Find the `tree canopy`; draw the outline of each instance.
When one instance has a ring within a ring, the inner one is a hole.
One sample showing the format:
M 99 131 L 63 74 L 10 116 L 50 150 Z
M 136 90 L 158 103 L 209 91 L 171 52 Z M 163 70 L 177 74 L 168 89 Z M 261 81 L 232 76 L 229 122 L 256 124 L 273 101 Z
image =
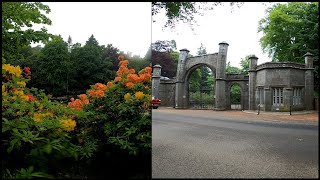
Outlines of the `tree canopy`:
M 285 4 L 277 4 L 273 6 L 268 9 L 265 17 L 259 21 L 259 25 L 258 32 L 263 32 L 264 36 L 260 39 L 261 45 L 263 50 L 269 54 L 273 61 L 283 61 L 304 62 L 303 55 L 310 51 L 318 59 L 319 42 L 319 38 L 318 31 L 319 26 L 318 22 L 319 18 L 318 2 L 290 2 Z
M 40 2 L 2 2 L 2 55 L 3 61 L 6 61 L 7 63 L 18 64 L 17 60 L 18 61 L 21 57 L 20 50 L 31 43 L 43 42 L 47 42 L 53 35 L 47 32 L 47 28 L 43 27 L 39 30 L 35 30 L 31 27 L 35 24 L 51 25 L 51 20 L 44 14 L 48 14 L 50 12 L 50 8 Z

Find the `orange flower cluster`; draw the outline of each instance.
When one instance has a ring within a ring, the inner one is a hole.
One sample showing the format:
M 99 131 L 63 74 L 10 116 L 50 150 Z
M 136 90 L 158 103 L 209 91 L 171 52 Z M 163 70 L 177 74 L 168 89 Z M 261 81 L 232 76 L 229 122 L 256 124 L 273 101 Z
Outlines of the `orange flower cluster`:
M 97 98 L 104 97 L 104 93 L 106 92 L 107 88 L 108 87 L 104 84 L 100 83 L 96 83 L 92 88 L 93 89 L 89 89 L 88 92 L 89 96 L 93 98 Z M 110 85 L 108 82 L 108 86 L 111 86 L 112 84 Z
M 121 84 L 126 86 L 127 88 L 131 89 L 135 84 L 140 83 L 147 82 L 151 82 L 152 67 L 147 67 L 143 69 L 137 74 L 134 73 L 136 73 L 134 69 L 129 69 L 128 66 L 129 61 L 124 59 L 124 55 L 120 55 L 118 58 L 120 62 L 119 63 L 119 68 L 117 72 L 116 71 L 116 76 L 114 80 L 107 83 L 107 85 L 101 83 L 97 83 L 90 87 L 92 88 L 87 91 L 87 94 L 90 99 L 90 101 L 94 99 L 95 98 L 100 98 L 104 97 L 105 94 L 109 88 L 116 87 L 117 84 Z M 78 110 L 82 110 L 85 105 L 89 103 L 89 101 L 86 96 L 82 98 L 81 94 L 79 99 L 75 100 L 72 98 L 68 105 L 73 108 Z M 136 92 L 135 96 L 137 100 L 140 100 L 144 98 L 144 96 L 143 92 Z M 128 101 L 130 99 L 131 95 L 127 93 L 124 98 Z M 149 89 L 149 88 L 147 84 L 144 88 Z
M 147 67 L 143 69 L 137 74 L 135 74 L 135 70 L 134 69 L 130 69 L 127 67 L 129 62 L 128 60 L 124 60 L 124 56 L 121 55 L 117 58 L 120 60 L 119 65 L 119 69 L 116 74 L 117 74 L 117 78 L 116 76 L 114 80 L 116 82 L 123 82 L 126 87 L 131 88 L 137 83 L 147 82 L 151 81 L 151 77 L 152 71 L 151 67 Z
M 71 102 L 67 103 L 69 104 L 67 105 L 73 109 L 80 110 L 84 109 L 82 108 L 89 103 L 89 101 L 86 94 L 80 94 L 79 97 L 80 99 L 73 100 L 75 99 L 73 98 L 71 98 Z

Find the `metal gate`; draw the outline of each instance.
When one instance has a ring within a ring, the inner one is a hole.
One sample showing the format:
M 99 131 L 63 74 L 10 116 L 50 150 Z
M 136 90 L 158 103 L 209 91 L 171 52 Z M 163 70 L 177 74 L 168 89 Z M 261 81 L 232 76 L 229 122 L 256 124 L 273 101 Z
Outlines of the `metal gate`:
M 203 84 L 204 83 L 200 82 L 200 87 L 192 87 L 190 83 L 189 86 L 189 108 L 194 109 L 214 109 L 214 101 L 215 103 L 214 94 L 214 86 L 203 86 Z

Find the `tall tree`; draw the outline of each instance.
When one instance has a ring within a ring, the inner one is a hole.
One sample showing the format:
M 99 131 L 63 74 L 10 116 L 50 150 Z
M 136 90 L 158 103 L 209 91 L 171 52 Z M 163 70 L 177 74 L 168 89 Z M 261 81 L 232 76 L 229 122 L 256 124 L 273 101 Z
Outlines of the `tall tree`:
M 210 69 L 206 66 L 201 66 L 200 69 L 200 79 L 195 79 L 195 77 L 191 77 L 194 78 L 191 80 L 196 81 L 200 81 L 202 86 L 206 86 L 209 87 L 213 85 L 209 83 L 212 81 L 207 79 L 212 76 L 212 73 Z M 199 56 L 203 55 L 207 55 L 207 53 L 206 49 L 202 43 L 201 44 L 199 48 L 198 47 L 197 55 Z
M 77 70 L 77 76 L 76 74 L 77 83 L 74 88 L 80 92 L 80 93 L 84 93 L 85 89 L 89 89 L 91 84 L 92 85 L 99 82 L 102 83 L 106 83 L 110 80 L 114 78 L 116 72 L 112 70 L 113 63 L 107 59 L 103 59 L 103 56 L 102 56 L 104 48 L 100 46 L 97 40 L 92 35 L 83 47 L 77 48 L 73 50 L 72 57 L 75 66 Z
M 271 7 L 267 12 L 266 17 L 259 21 L 259 25 L 258 32 L 263 32 L 263 36 L 260 40 L 263 50 L 268 53 L 270 57 L 272 57 L 273 61 L 284 61 L 303 62 L 303 55 L 308 52 L 310 52 L 315 55 L 316 58 L 318 58 L 319 43 L 319 37 L 318 32 L 319 26 L 318 22 L 319 18 L 318 2 L 290 2 L 285 4 L 278 4 Z
M 70 35 L 69 36 L 67 41 L 68 45 L 68 51 L 71 52 L 71 49 L 73 45 L 72 43 L 72 39 Z
M 52 41 L 48 42 L 42 50 L 42 57 L 37 62 L 37 67 L 34 67 L 33 76 L 33 85 L 38 88 L 43 89 L 47 92 L 55 96 L 59 96 L 63 94 L 67 94 L 68 88 L 68 82 L 70 78 L 68 75 L 71 68 L 70 59 L 70 55 L 68 51 L 68 47 L 67 43 L 63 41 L 62 37 L 55 37 Z
M 158 64 L 162 66 L 161 72 L 162 76 L 168 77 L 171 78 L 176 76 L 176 68 L 174 64 L 174 60 L 170 54 L 169 52 L 159 52 L 154 50 L 153 49 L 151 54 L 152 56 L 152 64 L 154 65 Z
M 249 75 L 249 66 L 250 62 L 249 57 L 253 55 L 248 55 L 244 58 L 241 58 L 240 64 L 241 68 L 241 73 L 247 75 Z
M 50 37 L 53 37 L 53 35 L 47 32 L 46 28 L 42 26 L 41 30 L 35 30 L 31 28 L 35 24 L 51 25 L 51 20 L 44 14 L 48 14 L 50 12 L 50 8 L 40 2 L 2 2 L 2 58 L 3 62 L 14 64 L 19 64 L 19 59 L 21 59 L 21 55 L 20 50 L 24 47 L 28 46 L 31 43 L 44 42 L 44 43 L 48 41 Z
M 198 56 L 203 55 L 207 55 L 207 53 L 206 49 L 203 45 L 202 42 L 200 46 L 198 49 L 197 54 Z
M 263 50 L 269 54 L 273 61 L 288 61 L 304 63 L 303 55 L 310 51 L 314 56 L 315 62 L 318 62 L 319 58 L 319 9 L 319 2 L 290 2 L 288 3 L 275 5 L 268 10 L 266 17 L 260 20 L 259 25 L 258 32 L 263 32 L 263 36 L 260 40 Z M 315 79 L 315 91 L 318 92 L 319 86 L 319 68 L 318 63 L 314 63 L 315 71 L 314 75 Z
M 120 54 L 124 55 L 124 53 L 121 53 L 119 49 L 115 47 L 111 44 L 107 44 L 107 46 L 103 49 L 102 58 L 104 61 L 108 61 L 112 62 L 113 66 L 113 70 L 116 71 L 117 71 L 119 64 L 118 57 Z

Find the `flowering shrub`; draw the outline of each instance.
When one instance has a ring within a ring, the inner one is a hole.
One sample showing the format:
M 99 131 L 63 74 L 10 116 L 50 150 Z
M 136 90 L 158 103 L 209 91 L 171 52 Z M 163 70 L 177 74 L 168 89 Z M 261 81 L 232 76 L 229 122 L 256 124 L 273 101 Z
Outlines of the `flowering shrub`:
M 126 150 L 129 154 L 140 155 L 144 153 L 150 153 L 151 145 L 151 116 L 149 112 L 151 100 L 151 67 L 146 67 L 136 74 L 135 70 L 128 67 L 129 60 L 124 60 L 124 56 L 119 56 L 119 69 L 114 80 L 106 84 L 96 83 L 84 94 L 80 94 L 77 99 L 72 98 L 67 106 L 58 102 L 50 102 L 48 96 L 34 88 L 27 88 L 26 84 L 31 78 L 31 69 L 27 67 L 22 68 L 8 64 L 2 64 L 2 141 L 3 163 L 2 178 L 25 178 L 40 177 L 53 178 L 71 174 L 70 169 L 76 169 L 81 172 L 84 168 L 77 165 L 86 163 L 88 159 L 92 160 L 98 153 L 105 152 L 108 148 L 116 147 Z
M 87 136 L 91 136 L 98 140 L 101 146 L 108 144 L 112 144 L 126 150 L 131 154 L 137 155 L 139 152 L 146 151 L 150 151 L 151 147 L 151 116 L 149 112 L 151 100 L 151 67 L 147 67 L 143 69 L 136 74 L 134 69 L 129 69 L 128 66 L 129 60 L 124 60 L 124 56 L 119 56 L 119 67 L 114 80 L 107 83 L 107 85 L 99 83 L 92 85 L 85 95 L 79 95 L 79 98 L 75 100 L 72 98 L 68 105 L 73 109 L 90 113 L 90 116 L 78 119 L 80 131 L 85 132 Z
M 43 177 L 54 177 L 49 174 L 54 174 L 55 169 L 59 169 L 63 160 L 73 158 L 84 157 L 94 151 L 95 144 L 86 152 L 83 151 L 83 146 L 79 142 L 74 140 L 74 131 L 77 127 L 77 122 L 75 121 L 77 114 L 68 107 L 62 104 L 55 102 L 51 102 L 45 94 L 34 89 L 30 89 L 26 88 L 26 83 L 31 79 L 31 70 L 26 66 L 22 72 L 19 66 L 13 66 L 9 64 L 2 64 L 2 138 L 3 168 L 3 178 L 20 178 Z

